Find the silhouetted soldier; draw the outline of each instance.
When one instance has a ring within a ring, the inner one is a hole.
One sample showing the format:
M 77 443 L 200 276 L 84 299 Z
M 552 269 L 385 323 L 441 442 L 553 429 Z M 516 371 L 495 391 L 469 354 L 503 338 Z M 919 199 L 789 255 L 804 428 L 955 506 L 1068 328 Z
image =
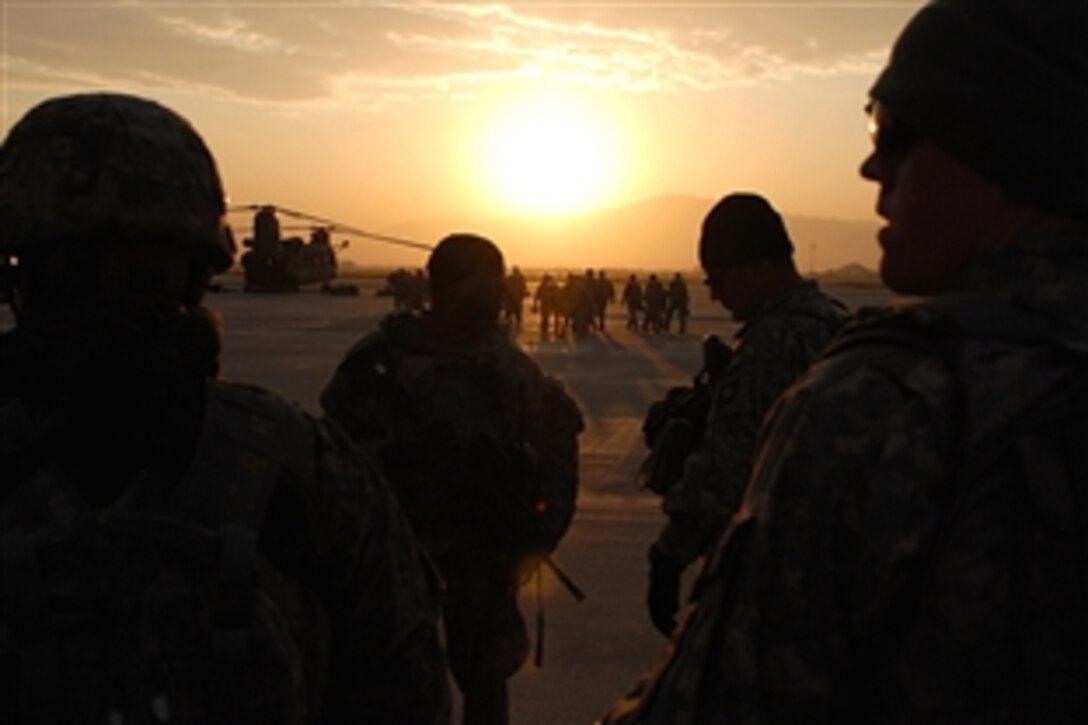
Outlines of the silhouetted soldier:
M 631 274 L 625 285 L 622 296 L 627 312 L 627 317 L 626 326 L 629 331 L 637 332 L 640 327 L 640 321 L 639 317 L 643 307 L 643 290 L 635 275 Z
M 551 274 L 544 274 L 533 296 L 540 315 L 540 327 L 542 335 L 546 337 L 553 332 L 558 333 L 559 323 L 559 298 L 561 291 Z
M 406 308 L 411 311 L 418 313 L 423 311 L 427 304 L 427 299 L 428 281 L 422 269 L 418 269 L 410 277 L 405 280 L 406 284 Z
M 676 273 L 670 283 L 668 288 L 664 327 L 666 331 L 670 331 L 673 318 L 677 319 L 679 334 L 686 334 L 687 320 L 690 314 L 690 304 L 687 286 L 680 273 Z
M 504 279 L 505 291 L 503 313 L 504 321 L 511 330 L 520 330 L 522 324 L 524 300 L 529 294 L 525 278 L 517 266 L 513 266 L 510 273 Z
M 433 307 L 422 316 L 393 315 L 349 351 L 321 396 L 322 406 L 362 445 L 378 454 L 407 512 L 447 582 L 444 612 L 451 669 L 464 697 L 464 723 L 505 723 L 508 716 L 506 680 L 522 666 L 528 652 L 528 639 L 515 596 L 520 583 L 564 535 L 573 514 L 578 478 L 578 434 L 583 427 L 580 413 L 559 382 L 543 373 L 534 361 L 513 344 L 498 322 L 503 290 L 503 256 L 491 242 L 475 235 L 457 234 L 441 240 L 428 261 Z
M 615 301 L 616 293 L 614 284 L 606 275 L 605 270 L 600 269 L 593 290 L 593 295 L 595 306 L 596 329 L 601 332 L 605 332 L 605 321 L 608 305 Z
M 213 158 L 193 128 L 176 113 L 152 101 L 119 94 L 85 94 L 46 100 L 15 123 L 0 150 L 0 257 L 15 265 L 11 302 L 18 326 L 0 336 L 0 613 L 3 710 L 13 722 L 447 722 L 449 695 L 437 626 L 438 602 L 408 523 L 378 473 L 337 427 L 321 423 L 275 395 L 251 386 L 217 381 L 220 336 L 216 317 L 200 303 L 208 280 L 231 265 L 234 245 L 224 221 L 224 195 Z
M 644 300 L 645 314 L 642 324 L 642 331 L 657 334 L 664 330 L 664 315 L 666 303 L 666 290 L 655 274 L 651 274 L 648 279 L 644 293 Z
M 573 273 L 568 272 L 564 281 L 560 287 L 557 297 L 556 316 L 556 336 L 567 336 L 573 328 L 574 313 L 581 290 L 580 278 Z
M 594 316 L 594 294 L 595 280 L 592 269 L 587 269 L 584 276 L 572 275 L 568 280 L 568 304 L 570 304 L 570 317 L 573 333 L 576 339 L 584 338 L 590 330 Z
M 815 281 L 804 281 L 795 268 L 792 243 L 779 215 L 764 198 L 747 192 L 725 196 L 705 217 L 698 251 L 712 298 L 720 302 L 743 326 L 734 337 L 734 355 L 716 383 L 703 440 L 685 462 L 682 478 L 664 494 L 662 508 L 669 520 L 650 551 L 651 571 L 647 603 L 653 623 L 667 635 L 673 628 L 678 607 L 681 571 L 702 555 L 738 507 L 751 466 L 757 431 L 768 409 L 785 388 L 814 361 L 849 317 L 844 306 L 824 294 Z
M 386 279 L 386 284 L 393 301 L 394 310 L 398 311 L 410 308 L 410 301 L 411 293 L 409 288 L 412 283 L 409 273 L 403 268 L 398 268 L 389 274 Z

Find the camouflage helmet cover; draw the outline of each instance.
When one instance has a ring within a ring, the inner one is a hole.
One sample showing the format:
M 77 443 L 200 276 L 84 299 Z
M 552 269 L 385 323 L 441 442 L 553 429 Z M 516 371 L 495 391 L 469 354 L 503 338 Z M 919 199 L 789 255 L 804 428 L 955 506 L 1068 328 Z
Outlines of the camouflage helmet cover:
M 13 127 L 0 150 L 0 255 L 18 257 L 33 246 L 107 231 L 123 239 L 150 237 L 206 250 L 212 271 L 224 271 L 233 261 L 234 243 L 224 219 L 224 195 L 215 162 L 200 136 L 184 118 L 154 101 L 122 94 L 98 93 L 66 96 L 47 100 L 27 112 Z

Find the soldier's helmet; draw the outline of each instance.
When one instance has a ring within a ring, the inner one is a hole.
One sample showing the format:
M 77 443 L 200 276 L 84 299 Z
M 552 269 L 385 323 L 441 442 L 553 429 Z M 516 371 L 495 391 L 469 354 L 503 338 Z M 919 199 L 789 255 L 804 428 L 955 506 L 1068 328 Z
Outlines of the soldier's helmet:
M 226 223 L 224 194 L 216 165 L 205 143 L 191 125 L 177 113 L 153 101 L 124 94 L 94 92 L 48 99 L 30 110 L 15 124 L 0 148 L 0 260 L 20 259 L 40 249 L 109 238 L 137 243 L 145 238 L 190 254 L 210 273 L 226 270 L 233 261 L 234 242 Z
M 491 281 L 502 278 L 504 265 L 502 253 L 494 243 L 483 237 L 468 233 L 455 233 L 443 238 L 432 252 L 427 263 L 428 272 L 432 289 L 442 290 L 467 282 L 477 284 L 482 281 Z

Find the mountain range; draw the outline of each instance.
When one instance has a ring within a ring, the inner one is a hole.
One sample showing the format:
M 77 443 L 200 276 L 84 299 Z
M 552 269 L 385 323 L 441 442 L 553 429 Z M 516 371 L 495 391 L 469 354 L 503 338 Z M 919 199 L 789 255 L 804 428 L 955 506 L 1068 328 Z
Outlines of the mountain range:
M 413 220 L 382 230 L 388 235 L 434 242 L 453 231 L 471 231 L 491 238 L 503 249 L 508 263 L 528 268 L 579 269 L 597 267 L 654 270 L 688 270 L 698 266 L 696 247 L 703 217 L 717 200 L 682 194 L 666 194 L 628 205 L 587 215 L 550 220 L 519 217 L 505 217 L 473 222 L 462 219 Z M 876 267 L 879 253 L 875 240 L 879 221 L 847 220 L 790 214 L 782 210 L 784 221 L 794 243 L 797 265 L 802 272 L 813 274 L 853 267 L 859 275 Z

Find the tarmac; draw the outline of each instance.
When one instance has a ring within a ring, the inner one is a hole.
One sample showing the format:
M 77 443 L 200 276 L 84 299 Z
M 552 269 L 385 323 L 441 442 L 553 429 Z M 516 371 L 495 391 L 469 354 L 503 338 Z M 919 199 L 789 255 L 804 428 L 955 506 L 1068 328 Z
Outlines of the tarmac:
M 700 335 L 713 330 L 727 339 L 736 326 L 721 309 L 697 304 L 686 334 L 640 335 L 625 330 L 626 313 L 618 304 L 609 308 L 604 335 L 593 333 L 578 342 L 541 338 L 538 318 L 527 315 L 516 341 L 550 373 L 563 381 L 583 412 L 586 428 L 580 438 L 580 490 L 576 517 L 553 559 L 586 596 L 577 602 L 550 571 L 543 574 L 540 607 L 534 582 L 522 589 L 522 609 L 535 648 L 540 615 L 544 621 L 542 664 L 528 663 L 510 682 L 512 724 L 590 723 L 618 696 L 631 687 L 662 650 L 666 639 L 651 626 L 644 607 L 648 548 L 663 521 L 656 496 L 639 488 L 636 473 L 645 453 L 640 427 L 647 408 L 672 386 L 688 384 L 701 363 Z M 237 281 L 229 278 L 223 281 L 224 291 L 205 300 L 222 315 L 224 331 L 222 377 L 266 386 L 313 412 L 319 412 L 319 394 L 346 350 L 393 308 L 389 298 L 375 296 L 377 281 L 364 281 L 359 297 L 332 297 L 308 290 L 296 295 L 243 294 L 235 292 Z
M 542 664 L 528 663 L 510 682 L 512 722 L 516 725 L 589 724 L 630 688 L 663 652 L 667 640 L 651 626 L 644 604 L 648 570 L 647 551 L 664 522 L 657 496 L 639 487 L 637 470 L 646 453 L 640 428 L 648 407 L 674 386 L 688 384 L 701 364 L 701 337 L 712 332 L 729 341 L 738 325 L 698 287 L 691 286 L 692 314 L 685 334 L 646 335 L 625 329 L 626 313 L 619 304 L 609 308 L 604 333 L 593 333 L 581 341 L 542 338 L 537 318 L 528 315 L 515 340 L 549 372 L 564 382 L 583 412 L 587 428 L 580 437 L 581 481 L 577 512 L 569 531 L 553 559 L 586 596 L 578 602 L 550 571 L 543 574 L 539 596 L 534 582 L 522 589 L 521 604 L 534 646 L 542 647 Z M 377 325 L 393 306 L 389 298 L 376 296 L 379 280 L 361 280 L 360 296 L 329 296 L 310 289 L 297 294 L 243 294 L 240 276 L 220 277 L 221 292 L 208 294 L 205 302 L 222 316 L 224 333 L 222 378 L 261 385 L 318 414 L 320 392 L 348 348 Z M 883 289 L 845 287 L 828 289 L 852 308 L 892 302 L 895 298 Z M 6 308 L 0 308 L 0 330 L 10 328 L 13 319 Z M 544 637 L 537 639 L 542 619 Z M 688 585 L 696 572 L 686 574 Z
M 593 333 L 579 341 L 542 338 L 537 318 L 528 314 L 515 339 L 544 369 L 564 382 L 583 412 L 586 428 L 580 438 L 580 492 L 576 517 L 553 559 L 586 596 L 578 602 L 550 572 L 543 575 L 539 600 L 534 582 L 522 589 L 520 604 L 535 646 L 542 646 L 542 665 L 530 662 L 510 681 L 511 719 L 515 725 L 558 725 L 590 723 L 631 687 L 662 653 L 667 640 L 651 626 L 644 604 L 648 570 L 647 551 L 664 522 L 657 496 L 639 487 L 637 470 L 646 453 L 640 427 L 648 407 L 672 386 L 688 384 L 701 364 L 701 337 L 714 332 L 728 342 L 738 326 L 721 307 L 709 300 L 704 288 L 691 288 L 693 306 L 686 334 L 646 335 L 625 330 L 626 311 L 618 304 L 609 308 L 604 333 Z M 223 377 L 258 384 L 280 393 L 311 412 L 318 412 L 318 396 L 346 350 L 393 308 L 389 298 L 375 296 L 378 280 L 363 281 L 359 297 L 332 297 L 308 290 L 296 295 L 239 294 L 240 280 L 227 278 L 222 293 L 209 295 L 207 303 L 221 313 L 224 325 Z M 890 294 L 880 288 L 829 289 L 851 307 L 889 302 Z M 544 634 L 542 644 L 536 641 L 542 617 Z

